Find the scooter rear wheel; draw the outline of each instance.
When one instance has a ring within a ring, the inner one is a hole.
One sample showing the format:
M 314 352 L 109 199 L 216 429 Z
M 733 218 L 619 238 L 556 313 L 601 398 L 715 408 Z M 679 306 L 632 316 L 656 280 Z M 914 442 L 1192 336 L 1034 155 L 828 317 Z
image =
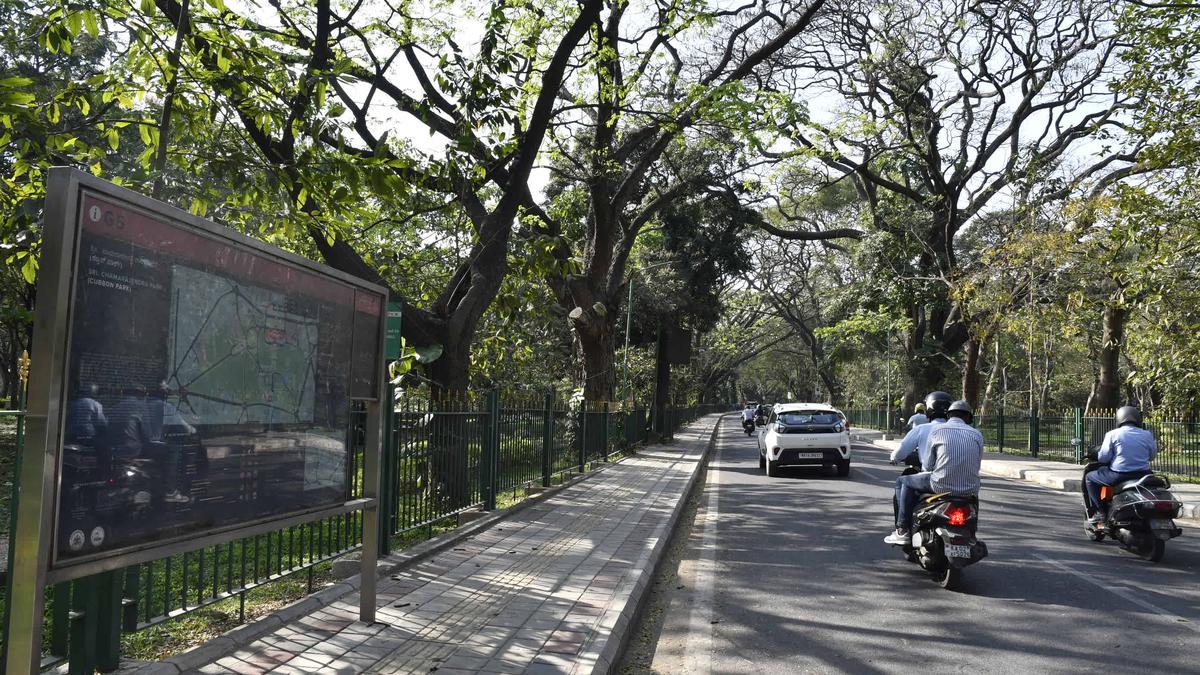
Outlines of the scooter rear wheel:
M 934 581 L 941 587 L 948 590 L 956 590 L 961 582 L 962 576 L 962 570 L 948 565 L 943 565 L 931 572 Z
M 1096 542 L 1102 541 L 1105 537 L 1105 533 L 1101 530 L 1090 525 L 1085 525 L 1085 534 L 1089 540 Z
M 1150 541 L 1141 545 L 1136 551 L 1139 556 L 1148 561 L 1156 563 L 1160 562 L 1165 553 L 1165 541 L 1155 538 Z

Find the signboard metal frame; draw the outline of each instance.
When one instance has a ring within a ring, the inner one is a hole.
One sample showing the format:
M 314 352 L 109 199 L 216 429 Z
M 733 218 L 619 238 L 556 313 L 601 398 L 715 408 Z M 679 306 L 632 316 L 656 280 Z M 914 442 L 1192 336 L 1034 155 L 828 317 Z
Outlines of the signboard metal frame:
M 9 571 L 13 590 L 5 671 L 12 673 L 39 673 L 45 585 L 74 579 L 355 510 L 363 510 L 362 588 L 360 614 L 363 621 L 374 621 L 380 451 L 386 380 L 383 373 L 388 300 L 387 289 L 276 248 L 182 210 L 67 166 L 49 169 L 33 337 L 33 351 L 26 419 L 27 434 L 21 460 L 16 528 L 12 534 Z M 353 399 L 366 402 L 367 422 L 361 497 L 337 505 L 269 516 L 165 542 L 136 545 L 113 555 L 50 568 L 59 488 L 59 462 L 65 422 L 65 393 L 70 356 L 71 318 L 80 234 L 80 208 L 85 190 L 253 253 L 379 295 L 382 301 L 377 340 L 375 397 Z

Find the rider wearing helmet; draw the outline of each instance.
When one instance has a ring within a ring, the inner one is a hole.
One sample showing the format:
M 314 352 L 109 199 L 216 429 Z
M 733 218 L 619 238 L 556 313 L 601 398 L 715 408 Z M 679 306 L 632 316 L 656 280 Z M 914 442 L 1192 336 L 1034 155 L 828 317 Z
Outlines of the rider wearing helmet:
M 912 428 L 901 442 L 900 446 L 893 452 L 890 458 L 892 463 L 900 463 L 915 451 L 919 453 L 922 466 L 926 466 L 927 453 L 928 447 L 925 442 L 932 429 L 930 424 L 922 424 Z M 925 410 L 931 424 L 935 425 L 945 422 L 949 407 L 953 400 L 947 392 L 935 391 L 928 394 L 925 398 Z
M 920 494 L 916 490 L 929 491 L 929 473 L 933 467 L 932 458 L 929 453 L 928 437 L 932 431 L 946 422 L 948 410 L 953 399 L 947 392 L 935 391 L 928 394 L 925 398 L 924 405 L 931 423 L 915 426 L 908 432 L 898 448 L 890 456 L 891 464 L 897 464 L 903 462 L 916 452 L 920 461 L 922 472 L 898 477 L 895 484 L 897 504 L 903 505 L 907 496 Z M 900 514 L 905 513 L 902 505 L 897 514 L 896 532 L 887 538 L 899 537 L 898 543 L 906 543 L 909 538 L 909 517 L 901 518 Z
M 1142 416 L 1140 410 L 1133 406 L 1123 406 L 1116 411 L 1115 420 L 1117 428 L 1106 433 L 1097 455 L 1097 461 L 1104 465 L 1086 474 L 1085 481 L 1093 512 L 1089 522 L 1102 523 L 1106 516 L 1100 496 L 1101 486 L 1112 486 L 1124 481 L 1135 479 L 1150 473 L 1150 462 L 1156 456 L 1158 448 L 1153 434 L 1142 427 Z
M 910 430 L 920 425 L 928 423 L 929 419 L 925 414 L 926 406 L 922 403 L 917 403 L 914 409 L 914 413 L 907 421 L 906 428 Z

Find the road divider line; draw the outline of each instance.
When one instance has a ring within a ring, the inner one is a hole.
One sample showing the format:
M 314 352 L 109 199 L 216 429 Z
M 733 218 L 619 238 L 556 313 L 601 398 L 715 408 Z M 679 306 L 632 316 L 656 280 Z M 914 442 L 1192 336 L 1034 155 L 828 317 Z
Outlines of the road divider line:
M 1109 592 L 1126 601 L 1141 607 L 1146 610 L 1171 620 L 1173 624 L 1184 627 L 1196 633 L 1200 633 L 1200 625 L 1188 619 L 1172 613 L 1139 597 L 1133 593 L 1123 588 L 1108 585 L 1088 575 L 1073 569 L 1066 565 L 1056 560 L 1040 554 L 1034 553 L 1035 557 L 1056 567 L 1096 587 Z
M 690 614 L 684 652 L 685 673 L 711 673 L 714 636 L 714 602 L 716 573 L 717 529 L 719 514 L 719 489 L 725 439 L 719 433 L 716 444 L 715 462 L 710 462 L 706 487 L 706 500 L 701 539 L 694 577 L 695 593 Z

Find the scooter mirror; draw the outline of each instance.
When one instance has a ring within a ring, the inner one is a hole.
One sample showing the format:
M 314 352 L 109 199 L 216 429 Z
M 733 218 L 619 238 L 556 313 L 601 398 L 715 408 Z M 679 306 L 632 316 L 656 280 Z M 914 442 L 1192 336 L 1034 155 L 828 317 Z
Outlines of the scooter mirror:
M 1082 439 L 1076 437 L 1069 440 L 1070 445 L 1074 447 L 1082 446 Z

